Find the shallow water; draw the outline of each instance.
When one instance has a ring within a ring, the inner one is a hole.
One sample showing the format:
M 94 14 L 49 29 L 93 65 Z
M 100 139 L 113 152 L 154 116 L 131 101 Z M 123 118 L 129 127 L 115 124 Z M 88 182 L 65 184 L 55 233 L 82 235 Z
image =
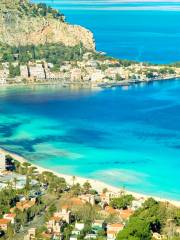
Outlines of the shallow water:
M 63 173 L 73 175 L 78 175 L 91 178 L 95 178 L 120 187 L 124 186 L 128 189 L 141 192 L 174 199 L 180 199 L 180 180 L 179 176 L 180 170 L 180 80 L 156 82 L 149 84 L 144 84 L 133 86 L 129 88 L 117 88 L 98 91 L 82 90 L 71 90 L 45 86 L 28 88 L 24 87 L 4 89 L 0 91 L 0 145 L 5 148 L 20 154 L 26 157 L 35 164 Z

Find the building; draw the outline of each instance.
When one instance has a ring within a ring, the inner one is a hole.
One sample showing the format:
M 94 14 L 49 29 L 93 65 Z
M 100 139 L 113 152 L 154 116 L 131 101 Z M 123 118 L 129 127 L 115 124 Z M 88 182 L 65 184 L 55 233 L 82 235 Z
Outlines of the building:
M 36 79 L 43 79 L 47 78 L 45 76 L 45 72 L 43 67 L 42 64 L 31 64 L 33 65 L 29 65 L 29 69 L 30 77 L 32 77 Z
M 9 214 L 4 214 L 3 217 L 5 219 L 11 220 L 10 221 L 12 225 L 13 223 L 14 225 L 15 221 L 16 214 L 12 213 L 7 213 Z
M 106 78 L 105 77 L 104 73 L 100 70 L 96 69 L 91 75 L 91 82 L 100 82 L 104 79 L 102 78 Z
M 21 77 L 26 79 L 27 78 L 29 77 L 28 69 L 27 65 L 20 65 L 20 73 Z
M 2 171 L 6 170 L 6 159 L 5 154 L 2 154 L 1 152 L 0 157 L 0 171 Z
M 69 240 L 78 240 L 78 236 L 74 235 L 71 235 Z
M 130 216 L 135 212 L 131 209 L 126 209 L 124 210 L 119 210 L 119 215 L 123 221 L 125 221 L 129 220 Z
M 145 200 L 142 198 L 138 200 L 133 200 L 132 202 L 131 209 L 134 211 L 140 208 L 144 202 Z
M 54 213 L 54 217 L 57 217 L 61 219 L 67 223 L 69 223 L 67 224 L 71 223 L 71 211 L 69 211 L 68 206 L 63 206 L 61 210 L 61 211 Z
M 114 209 L 113 207 L 107 206 L 105 208 L 105 212 L 110 215 L 113 214 L 118 214 L 118 210 Z
M 76 222 L 75 225 L 75 229 L 81 231 L 84 229 L 85 225 L 84 223 L 80 223 Z
M 97 229 L 102 230 L 104 227 L 104 220 L 95 220 L 92 224 L 92 228 L 99 228 Z
M 0 71 L 0 85 L 2 85 L 6 84 L 6 81 L 8 77 L 9 73 L 7 70 L 3 69 L 1 70 Z
M 36 228 L 31 228 L 28 230 L 28 234 L 24 237 L 24 240 L 35 240 L 36 238 Z
M 111 200 L 114 198 L 118 198 L 122 196 L 123 193 L 121 192 L 116 192 L 108 191 L 104 193 L 101 193 L 100 196 L 101 202 L 106 203 L 109 205 Z
M 35 205 L 36 200 L 32 199 L 33 200 L 28 201 L 30 200 L 27 200 L 19 202 L 16 203 L 16 208 L 22 211 L 26 210 L 30 208 Z
M 90 203 L 92 205 L 96 204 L 95 203 L 95 196 L 91 194 L 84 194 L 86 195 L 82 195 L 78 197 L 82 200 L 82 202 L 86 203 Z
M 2 218 L 4 219 L 0 219 L 0 230 L 7 231 L 9 224 L 10 226 L 11 220 L 7 219 Z
M 108 224 L 107 227 L 107 240 L 115 240 L 117 236 L 118 233 L 123 230 L 124 226 L 122 223 L 116 223 L 112 224 Z
M 156 232 L 154 232 L 152 238 L 152 239 L 157 240 L 162 240 L 166 238 L 162 237 L 164 236 Z
M 95 234 L 87 234 L 84 239 L 96 239 L 97 237 L 97 235 Z
M 106 224 L 105 226 L 104 220 L 95 220 L 92 224 L 92 231 L 96 233 L 96 234 L 100 231 L 105 230 Z
M 73 70 L 72 68 L 70 72 L 71 76 L 70 78 L 71 80 L 72 81 L 81 81 L 82 77 L 82 74 L 81 69 L 77 68 L 73 68 Z
M 63 224 L 62 219 L 59 217 L 57 217 L 53 216 L 47 223 L 47 229 L 48 233 L 52 234 L 56 236 L 60 236 L 61 235 L 61 231 Z

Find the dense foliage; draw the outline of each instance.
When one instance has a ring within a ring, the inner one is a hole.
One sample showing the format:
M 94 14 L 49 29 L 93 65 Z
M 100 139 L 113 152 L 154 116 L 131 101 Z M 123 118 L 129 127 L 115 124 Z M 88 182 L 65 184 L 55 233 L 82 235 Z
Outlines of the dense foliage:
M 2 1 L 0 4 L 0 11 L 3 10 L 3 12 L 8 12 L 11 17 L 15 14 L 21 17 L 23 16 L 34 17 L 51 17 L 57 19 L 61 20 L 59 21 L 64 21 L 64 15 L 57 10 L 52 8 L 52 7 L 45 5 L 47 4 L 41 3 L 37 4 L 31 3 L 27 0 L 9 0 L 7 1 Z
M 151 239 L 152 235 L 152 232 L 156 232 L 161 233 L 163 232 L 169 219 L 171 219 L 171 222 L 175 224 L 175 226 L 178 226 L 180 218 L 180 214 L 178 210 L 177 209 L 175 210 L 172 206 L 168 207 L 166 204 L 158 202 L 151 198 L 145 202 L 141 208 L 136 211 L 130 219 L 129 222 L 123 230 L 118 235 L 117 239 L 120 240 L 142 240 L 147 239 L 145 240 Z
M 122 197 L 112 199 L 112 202 L 111 200 L 110 204 L 113 208 L 120 209 L 127 209 L 128 206 L 130 206 L 134 198 L 132 195 L 125 195 L 121 196 Z
M 62 44 L 46 44 L 44 45 L 36 45 L 38 46 L 33 45 L 13 47 L 9 46 L 1 46 L 0 49 L 2 56 L 2 62 L 12 62 L 16 60 L 17 60 L 21 63 L 25 64 L 29 62 L 30 61 L 42 60 L 46 60 L 48 62 L 55 64 L 59 64 L 63 61 L 73 61 L 82 60 L 82 56 L 86 51 L 82 44 L 72 47 L 66 46 Z

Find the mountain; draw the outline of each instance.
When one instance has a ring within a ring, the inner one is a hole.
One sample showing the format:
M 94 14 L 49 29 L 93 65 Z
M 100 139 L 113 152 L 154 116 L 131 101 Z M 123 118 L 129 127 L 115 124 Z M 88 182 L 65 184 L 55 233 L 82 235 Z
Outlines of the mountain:
M 82 43 L 84 47 L 90 50 L 95 50 L 95 45 L 92 33 L 88 30 L 80 26 L 75 25 L 71 25 L 65 22 L 65 18 L 63 14 L 56 10 L 43 4 L 34 4 L 26 0 L 0 0 L 0 42 L 5 43 L 11 46 L 28 45 L 35 45 L 51 43 L 60 43 L 66 46 L 74 46 L 80 43 Z

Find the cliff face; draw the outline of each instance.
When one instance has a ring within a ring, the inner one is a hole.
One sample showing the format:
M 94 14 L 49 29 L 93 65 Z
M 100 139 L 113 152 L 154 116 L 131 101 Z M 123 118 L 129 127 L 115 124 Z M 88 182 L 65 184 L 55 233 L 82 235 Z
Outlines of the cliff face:
M 9 44 L 10 45 L 21 45 L 36 44 L 34 45 L 49 43 L 61 43 L 67 46 L 74 46 L 82 42 L 85 48 L 92 50 L 96 49 L 92 33 L 83 27 L 69 24 L 64 21 L 62 16 L 56 17 L 57 11 L 43 6 L 43 11 L 42 7 L 34 4 L 31 4 L 26 1 L 22 3 L 24 1 L 17 0 L 17 4 L 13 4 L 16 2 L 13 0 L 5 0 L 5 3 L 0 3 L 0 42 Z

